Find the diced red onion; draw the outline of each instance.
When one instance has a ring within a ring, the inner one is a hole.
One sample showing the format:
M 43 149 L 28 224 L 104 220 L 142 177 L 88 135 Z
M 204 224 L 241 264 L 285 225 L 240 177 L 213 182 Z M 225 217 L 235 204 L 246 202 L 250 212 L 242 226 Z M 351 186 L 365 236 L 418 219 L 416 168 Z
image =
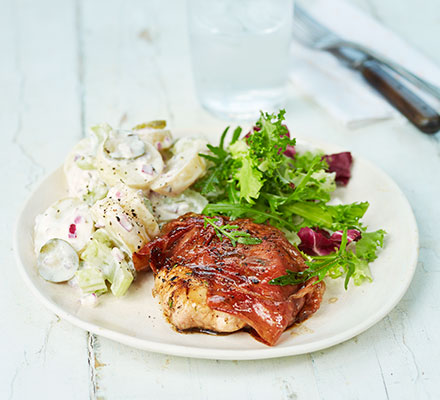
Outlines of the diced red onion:
M 111 251 L 112 254 L 117 261 L 121 261 L 124 260 L 124 254 L 116 247 L 114 247 Z
M 127 231 L 130 232 L 133 228 L 133 226 L 126 216 L 123 213 L 119 218 L 118 222 L 119 222 L 122 227 Z
M 141 171 L 146 174 L 149 175 L 153 175 L 153 169 L 151 165 L 143 165 Z
M 98 303 L 98 297 L 95 293 L 91 293 L 85 295 L 80 298 L 80 303 L 81 305 L 93 307 L 97 305 Z

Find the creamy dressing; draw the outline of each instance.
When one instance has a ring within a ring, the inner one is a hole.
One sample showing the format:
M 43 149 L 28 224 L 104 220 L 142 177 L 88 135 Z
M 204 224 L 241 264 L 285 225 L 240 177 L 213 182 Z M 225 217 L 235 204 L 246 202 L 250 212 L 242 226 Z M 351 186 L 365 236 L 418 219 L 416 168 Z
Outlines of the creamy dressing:
M 81 198 L 90 204 L 106 195 L 107 189 L 105 184 L 100 177 L 99 173 L 95 166 L 96 161 L 95 156 L 97 145 L 97 141 L 91 137 L 82 140 L 76 145 L 66 159 L 64 166 L 64 170 L 68 187 L 68 196 Z
M 87 243 L 94 229 L 93 222 L 90 213 L 89 206 L 80 200 L 75 198 L 67 198 L 58 201 L 48 208 L 44 213 L 37 216 L 35 222 L 35 229 L 34 244 L 37 255 L 42 247 L 49 239 L 57 238 L 62 239 L 69 243 L 77 252 L 81 251 Z
M 152 207 L 153 212 L 157 219 L 161 222 L 169 221 L 189 212 L 201 213 L 208 203 L 207 199 L 197 192 L 187 189 L 181 195 L 174 197 L 169 197 L 152 192 L 149 197 Z

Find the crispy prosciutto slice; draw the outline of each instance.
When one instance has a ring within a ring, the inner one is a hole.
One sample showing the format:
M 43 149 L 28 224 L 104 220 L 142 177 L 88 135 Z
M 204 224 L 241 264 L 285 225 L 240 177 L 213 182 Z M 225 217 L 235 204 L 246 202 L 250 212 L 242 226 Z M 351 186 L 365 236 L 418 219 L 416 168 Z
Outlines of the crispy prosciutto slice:
M 301 255 L 295 247 L 290 244 L 281 231 L 269 225 L 255 223 L 248 219 L 234 220 L 231 224 L 238 226 L 238 230 L 249 233 L 252 237 L 262 239 L 260 244 L 234 244 L 226 237 L 219 237 L 214 227 L 209 224 L 205 225 L 203 215 L 187 214 L 164 225 L 159 237 L 145 245 L 141 250 L 133 255 L 136 269 L 139 271 L 151 268 L 155 275 L 155 294 L 159 296 L 164 313 L 171 323 L 179 330 L 194 328 L 205 329 L 221 332 L 231 332 L 246 327 L 252 328 L 261 341 L 270 345 L 274 345 L 286 328 L 295 323 L 305 320 L 319 308 L 325 288 L 324 282 L 315 283 L 316 278 L 301 284 L 284 286 L 270 285 L 269 281 L 279 276 L 286 274 L 286 270 L 301 271 L 307 268 Z M 230 220 L 226 217 L 216 217 L 216 225 L 226 225 Z

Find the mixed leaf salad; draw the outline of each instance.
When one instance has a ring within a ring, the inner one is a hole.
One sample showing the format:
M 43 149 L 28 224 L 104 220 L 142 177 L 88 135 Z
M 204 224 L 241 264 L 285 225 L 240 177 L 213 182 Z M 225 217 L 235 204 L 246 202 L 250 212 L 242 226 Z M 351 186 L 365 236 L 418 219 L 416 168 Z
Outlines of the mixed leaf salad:
M 262 114 L 251 131 L 241 138 L 243 130 L 239 127 L 233 131 L 229 145 L 225 144 L 229 128 L 223 132 L 218 146 L 208 145 L 210 154 L 200 154 L 211 163 L 205 176 L 196 182 L 194 188 L 210 201 L 202 213 L 208 216 L 225 215 L 234 218 L 250 218 L 259 223 L 267 222 L 285 232 L 288 239 L 304 253 L 309 269 L 300 273 L 289 273 L 271 281 L 272 284 L 285 285 L 302 282 L 314 276 L 321 280 L 327 276 L 337 278 L 345 275 L 345 289 L 351 277 L 358 286 L 366 279 L 372 281 L 369 263 L 377 258 L 377 248 L 383 246 L 385 231 L 381 230 L 369 232 L 361 220 L 368 208 L 368 202 L 334 205 L 330 205 L 331 195 L 338 185 L 346 185 L 350 177 L 352 158 L 349 152 L 330 155 L 308 152 L 298 154 L 295 150 L 296 141 L 290 137 L 289 129 L 284 124 L 284 110 L 277 115 Z
M 218 147 L 200 139 L 182 138 L 174 141 L 163 120 L 138 125 L 131 130 L 119 130 L 103 124 L 91 128 L 91 135 L 78 143 L 66 159 L 64 170 L 68 187 L 68 197 L 57 201 L 36 218 L 34 243 L 39 274 L 50 282 L 66 282 L 79 287 L 84 295 L 95 298 L 106 291 L 123 297 L 136 277 L 132 255 L 159 233 L 161 225 L 188 212 L 205 214 L 205 224 L 213 226 L 218 237 L 234 244 L 259 244 L 259 240 L 240 230 L 232 222 L 224 226 L 217 223 L 216 216 L 225 215 L 231 218 L 250 218 L 259 223 L 269 223 L 283 231 L 288 239 L 302 250 L 309 268 L 301 272 L 290 272 L 271 281 L 273 285 L 285 285 L 303 282 L 315 276 L 320 280 L 327 276 L 334 278 L 345 276 L 345 288 L 351 278 L 357 286 L 365 280 L 372 280 L 369 265 L 376 257 L 378 248 L 383 246 L 385 232 L 381 230 L 370 232 L 362 222 L 369 203 L 335 204 L 330 202 L 337 185 L 346 185 L 349 181 L 352 158 L 349 152 L 329 155 L 311 151 L 300 152 L 284 123 L 284 110 L 277 115 L 262 113 L 252 130 L 245 135 L 239 126 L 232 132 L 228 143 L 229 127 L 222 133 Z

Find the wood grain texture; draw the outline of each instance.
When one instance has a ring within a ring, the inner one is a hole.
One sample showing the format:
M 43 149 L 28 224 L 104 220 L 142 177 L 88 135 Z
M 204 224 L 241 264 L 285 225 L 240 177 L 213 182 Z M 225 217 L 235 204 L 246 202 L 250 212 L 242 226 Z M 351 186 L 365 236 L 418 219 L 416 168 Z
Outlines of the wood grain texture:
M 21 203 L 42 176 L 60 164 L 68 151 L 92 123 L 107 121 L 115 126 L 128 127 L 145 120 L 165 117 L 173 128 L 195 135 L 203 135 L 208 131 L 221 132 L 225 123 L 212 117 L 199 107 L 193 88 L 186 34 L 185 6 L 183 1 L 101 0 L 41 1 L 2 0 L 0 47 L 4 55 L 0 64 L 0 121 L 1 133 L 0 162 L 5 193 L 14 195 L 0 195 L 0 239 L 4 267 L 0 287 L 2 323 L 0 327 L 0 398 L 11 399 L 43 398 L 48 399 L 142 399 L 146 398 L 213 399 L 235 398 L 252 399 L 435 399 L 440 397 L 438 360 L 440 356 L 438 333 L 440 329 L 440 247 L 436 235 L 440 221 L 436 199 L 440 197 L 440 182 L 436 173 L 440 170 L 440 147 L 438 135 L 429 137 L 398 121 L 390 121 L 353 131 L 346 130 L 293 89 L 287 105 L 289 126 L 296 136 L 341 144 L 380 166 L 399 184 L 414 209 L 419 227 L 421 244 L 418 269 L 409 290 L 401 302 L 386 318 L 363 334 L 341 345 L 308 355 L 269 360 L 243 362 L 187 359 L 139 351 L 87 333 L 60 320 L 35 301 L 16 272 L 11 241 L 11 231 Z M 433 16 L 438 7 L 436 0 L 406 1 L 352 0 L 440 62 L 437 40 L 438 27 Z
M 68 389 L 70 398 L 82 399 L 88 395 L 87 354 L 85 350 L 86 333 L 74 327 L 48 312 L 30 294 L 16 270 L 12 246 L 12 232 L 16 216 L 24 199 L 42 176 L 62 162 L 65 153 L 80 137 L 78 107 L 73 2 L 60 3 L 48 0 L 37 3 L 28 1 L 2 1 L 0 47 L 3 51 L 0 73 L 2 93 L 0 97 L 0 120 L 2 144 L 0 153 L 3 190 L 0 198 L 1 218 L 0 238 L 2 257 L 2 277 L 0 284 L 2 322 L 0 326 L 0 355 L 0 398 L 18 399 L 35 398 L 40 394 L 45 394 L 45 398 L 60 398 Z M 46 12 L 49 8 L 57 18 L 53 18 Z

